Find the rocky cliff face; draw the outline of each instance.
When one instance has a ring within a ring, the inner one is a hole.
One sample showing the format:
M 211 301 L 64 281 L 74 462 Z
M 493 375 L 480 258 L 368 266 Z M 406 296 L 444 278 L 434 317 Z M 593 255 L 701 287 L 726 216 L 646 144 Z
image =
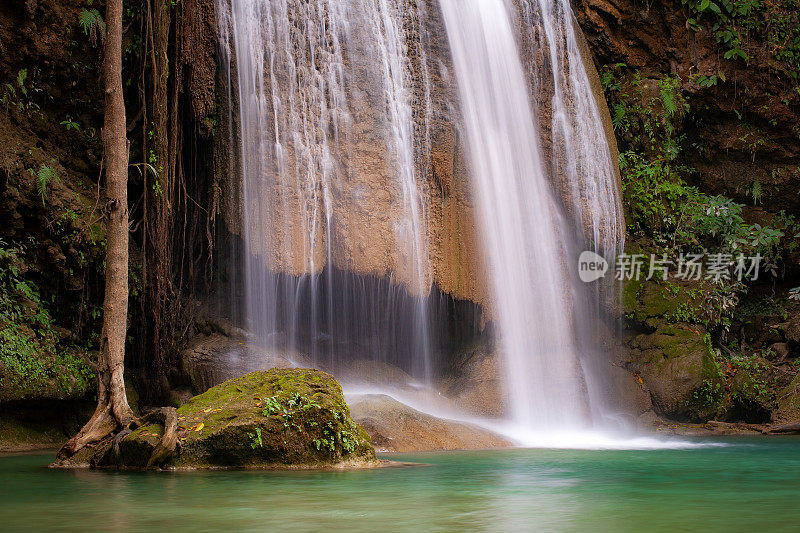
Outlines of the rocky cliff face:
M 408 216 L 397 174 L 401 162 L 392 141 L 391 113 L 387 114 L 386 92 L 390 90 L 377 64 L 388 59 L 376 56 L 375 36 L 361 28 L 371 25 L 369 18 L 348 21 L 351 27 L 339 43 L 329 36 L 312 61 L 301 50 L 304 46 L 321 46 L 304 34 L 288 33 L 294 44 L 289 52 L 300 66 L 295 80 L 278 63 L 263 75 L 265 87 L 290 94 L 306 91 L 320 112 L 301 111 L 297 116 L 293 106 L 281 110 L 274 97 L 263 124 L 270 142 L 275 142 L 277 127 L 284 137 L 281 150 L 262 171 L 276 181 L 257 199 L 244 197 L 237 160 L 249 146 L 235 146 L 229 155 L 218 158 L 225 162 L 225 222 L 233 233 L 246 236 L 253 248 L 267 247 L 267 262 L 273 269 L 293 275 L 321 271 L 329 260 L 335 268 L 363 276 L 389 277 L 415 294 L 425 293 L 432 282 L 442 292 L 456 299 L 474 301 L 491 314 L 484 264 L 476 228 L 476 217 L 454 74 L 446 32 L 437 1 L 404 2 L 401 34 L 406 88 L 411 97 L 410 118 L 414 121 L 413 154 L 417 185 L 421 198 L 420 222 L 423 233 L 423 275 L 415 279 L 408 247 Z M 564 173 L 566 154 L 553 149 L 550 132 L 552 85 L 546 79 L 553 71 L 545 52 L 529 53 L 544 37 L 525 33 L 531 28 L 520 22 L 518 37 L 532 86 L 537 90 L 531 97 L 541 114 L 542 142 L 554 188 L 568 206 L 571 185 Z M 613 159 L 617 156 L 608 113 L 589 48 L 583 48 L 584 62 L 605 124 Z M 222 128 L 236 139 L 243 124 L 236 111 L 238 96 L 235 61 L 231 63 L 232 122 Z M 344 99 L 343 106 L 334 108 L 329 101 L 320 101 L 315 77 L 329 76 L 332 70 L 344 67 L 344 80 L 334 76 L 327 82 L 331 100 Z M 258 227 L 244 228 L 245 211 L 256 214 Z M 228 79 L 219 80 L 218 95 L 228 95 Z M 304 138 L 298 146 L 285 139 L 287 133 Z M 300 18 L 307 15 L 296 14 L 294 2 L 287 2 L 289 12 Z M 304 191 L 297 188 L 297 182 L 307 180 L 313 174 Z M 306 129 L 294 130 L 299 122 Z
M 660 79 L 668 75 L 677 75 L 691 108 L 682 126 L 690 147 L 685 152 L 686 161 L 698 171 L 694 178 L 701 189 L 710 194 L 722 194 L 742 202 L 751 199 L 754 182 L 759 184 L 764 208 L 773 211 L 783 210 L 798 212 L 800 204 L 800 95 L 798 91 L 797 64 L 782 57 L 782 49 L 791 52 L 796 45 L 793 30 L 798 24 L 797 3 L 779 1 L 765 2 L 751 15 L 715 30 L 717 20 L 707 15 L 699 16 L 678 0 L 659 2 L 641 2 L 634 0 L 577 0 L 574 4 L 576 16 L 586 35 L 596 59 L 601 66 L 623 63 L 631 70 L 639 70 L 644 78 Z M 730 29 L 738 32 L 742 41 L 734 48 L 723 40 L 728 36 L 716 33 Z
M 13 0 L 0 4 L 0 252 L 14 251 L 0 260 L 3 275 L 15 268 L 14 291 L 7 293 L 24 318 L 24 327 L 11 330 L 5 317 L 0 319 L 4 332 L 34 351 L 15 348 L 14 354 L 33 353 L 43 388 L 2 387 L 8 401 L 29 398 L 75 398 L 91 388 L 90 352 L 73 350 L 96 331 L 102 279 L 102 191 L 97 188 L 101 154 L 98 28 L 80 23 L 82 14 L 96 9 L 81 1 Z M 710 31 L 707 20 L 701 19 L 704 31 L 691 30 L 692 13 L 678 0 L 650 3 L 633 0 L 575 0 L 572 7 L 588 41 L 587 63 L 600 67 L 621 63 L 654 83 L 666 76 L 679 76 L 681 92 L 692 105 L 679 127 L 686 137 L 682 159 L 697 171 L 689 178 L 703 191 L 752 203 L 756 183 L 760 200 L 748 213 L 757 219 L 759 211 L 800 211 L 800 94 L 785 61 L 777 61 L 775 51 L 786 44 L 751 34 L 740 46 L 749 59 L 724 57 L 731 49 Z M 415 159 L 423 199 L 428 279 L 442 294 L 491 309 L 475 226 L 475 211 L 447 36 L 435 1 L 408 1 L 403 30 L 410 59 L 407 75 L 412 82 Z M 396 245 L 402 195 L 393 176 L 393 156 L 385 149 L 387 132 L 382 92 L 368 78 L 374 57 L 359 48 L 355 41 L 346 68 L 353 73 L 352 84 L 366 86 L 352 102 L 349 132 L 339 137 L 334 150 L 345 156 L 332 190 L 332 265 L 362 278 L 385 278 L 390 272 L 413 293 L 421 292 Z M 212 134 L 218 147 L 227 144 L 232 126 L 227 123 L 227 85 L 213 74 L 218 66 L 215 1 L 184 0 L 180 26 L 186 39 L 181 88 L 190 94 L 188 115 L 205 139 Z M 663 373 L 652 371 L 653 349 L 679 371 L 708 361 L 702 331 L 670 330 L 662 324 L 660 336 L 638 340 L 630 369 L 663 383 Z M 220 190 L 206 190 L 209 196 L 226 198 L 222 214 L 232 232 L 241 233 L 241 201 L 234 153 L 220 149 L 215 154 Z M 774 339 L 765 336 L 771 325 L 792 323 L 793 317 L 777 317 L 747 326 L 762 345 L 796 354 L 798 335 L 789 328 Z M 280 216 L 287 220 L 284 242 L 303 242 L 301 222 L 289 213 L 300 212 L 300 198 L 292 198 Z M 663 345 L 688 334 L 692 350 L 685 366 L 681 354 L 668 354 Z M 276 259 L 279 270 L 294 274 L 306 271 L 298 255 L 289 254 Z M 655 393 L 664 413 L 686 416 L 685 404 Z M 486 321 L 473 313 L 455 314 L 453 320 L 465 330 Z M 321 232 L 314 243 L 317 270 L 327 266 Z M 474 386 L 480 388 L 498 372 L 493 361 Z M 7 379 L 22 368 L 5 362 L 0 367 L 0 379 Z M 135 50 L 135 24 L 126 33 L 126 50 Z M 701 375 L 694 372 L 688 398 L 704 383 Z M 137 137 L 142 128 L 134 108 L 128 116 Z M 131 172 L 132 189 L 143 187 L 138 171 Z M 493 382 L 480 397 L 497 398 Z M 543 117 L 547 117 L 546 97 L 536 103 Z M 763 18 L 766 29 L 778 24 L 776 19 Z M 791 5 L 778 0 L 764 3 L 768 7 Z M 425 68 L 420 55 L 420 41 L 426 50 Z M 533 42 L 537 36 L 519 35 L 520 40 Z M 185 148 L 194 155 L 207 146 Z M 564 192 L 555 170 L 555 189 Z M 524 58 L 530 63 L 547 60 L 533 56 Z M 553 155 L 545 134 L 544 152 Z M 37 357 L 43 345 L 48 357 Z M 187 155 L 186 174 L 193 172 Z M 465 388 L 456 380 L 453 390 Z
M 4 2 L 0 8 L 0 391 L 0 402 L 46 398 L 61 400 L 81 398 L 94 387 L 90 362 L 93 356 L 87 350 L 101 296 L 102 252 L 105 231 L 98 222 L 102 208 L 97 184 L 101 153 L 99 130 L 102 120 L 102 95 L 99 85 L 97 41 L 82 31 L 79 22 L 81 2 L 29 1 Z
M 99 82 L 99 42 L 82 30 L 78 20 L 84 1 L 16 0 L 0 3 L 0 414 L 0 449 L 15 449 L 35 445 L 57 445 L 79 428 L 86 416 L 84 399 L 94 391 L 94 341 L 100 332 L 98 310 L 102 300 L 102 277 L 104 230 L 101 223 L 102 196 L 97 186 L 102 152 L 100 137 L 103 98 Z

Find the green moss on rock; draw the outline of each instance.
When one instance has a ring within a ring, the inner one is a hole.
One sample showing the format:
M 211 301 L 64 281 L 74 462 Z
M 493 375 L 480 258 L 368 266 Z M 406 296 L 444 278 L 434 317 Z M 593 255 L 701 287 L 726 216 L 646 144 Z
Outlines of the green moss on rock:
M 96 373 L 92 364 L 97 355 L 76 347 L 62 348 L 58 347 L 51 341 L 43 341 L 28 329 L 12 325 L 0 325 L 0 385 L 0 403 L 21 400 L 61 400 L 80 399 L 86 396 L 95 386 Z
M 797 373 L 789 384 L 778 391 L 776 396 L 777 406 L 775 417 L 775 421 L 779 423 L 792 421 L 800 419 L 800 373 Z
M 707 292 L 702 288 L 701 283 L 645 280 L 628 280 L 623 284 L 622 297 L 623 308 L 628 319 L 650 329 L 654 329 L 662 324 L 670 322 L 683 322 L 708 326 L 710 322 L 708 315 L 708 303 L 706 299 Z
M 641 377 L 651 394 L 654 406 L 659 413 L 677 419 L 701 420 L 711 417 L 722 408 L 724 379 L 706 339 L 706 332 L 701 326 L 686 324 L 662 324 L 652 334 L 641 334 L 630 341 L 631 350 L 627 367 Z
M 178 410 L 179 430 L 179 449 L 166 466 L 176 468 L 205 468 L 210 467 L 263 468 L 287 466 L 327 466 L 345 462 L 363 463 L 376 461 L 374 450 L 365 431 L 352 420 L 340 386 L 332 376 L 324 372 L 308 369 L 273 369 L 268 371 L 254 372 L 219 385 L 193 398 Z M 138 429 L 120 442 L 120 454 L 125 467 L 143 467 L 160 439 L 161 427 L 149 425 Z
M 769 362 L 761 357 L 752 356 L 735 358 L 731 363 L 732 376 L 729 381 L 730 397 L 730 411 L 729 418 L 746 422 L 760 423 L 770 421 L 771 412 L 776 408 L 776 396 L 773 386 L 773 369 Z

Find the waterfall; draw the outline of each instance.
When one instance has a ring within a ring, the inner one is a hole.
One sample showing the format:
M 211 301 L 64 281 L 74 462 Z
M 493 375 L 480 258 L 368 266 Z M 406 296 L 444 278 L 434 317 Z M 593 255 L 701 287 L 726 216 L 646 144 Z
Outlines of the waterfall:
M 243 250 L 241 263 L 244 324 L 259 344 L 308 355 L 313 363 L 335 370 L 345 358 L 383 359 L 402 367 L 418 378 L 431 379 L 431 344 L 428 312 L 431 283 L 419 154 L 425 153 L 424 137 L 418 134 L 411 105 L 418 84 L 412 72 L 413 25 L 406 20 L 403 0 L 217 0 L 221 53 L 231 91 L 231 139 L 241 186 L 235 195 Z
M 600 91 L 599 80 L 594 88 L 586 67 L 587 62 L 591 62 L 582 34 L 578 33 L 569 0 L 537 0 L 520 2 L 520 31 L 526 34 L 540 36 L 538 60 L 530 61 L 529 74 L 534 84 L 539 81 L 539 87 L 535 87 L 539 100 L 549 100 L 539 105 L 549 108 L 551 119 L 549 127 L 543 128 L 553 145 L 553 172 L 561 179 L 559 186 L 567 200 L 567 209 L 573 214 L 575 228 L 584 235 L 595 252 L 612 257 L 619 251 L 626 235 L 616 168 L 595 94 Z M 543 87 L 543 80 L 547 80 L 547 88 Z
M 576 43 L 568 3 L 542 0 L 523 6 L 523 15 L 538 8 L 540 31 L 553 72 L 553 148 L 565 154 L 566 180 L 570 187 L 567 202 L 554 193 L 540 141 L 540 125 L 530 96 L 531 89 L 518 47 L 514 5 L 503 0 L 440 0 L 458 86 L 481 234 L 490 277 L 494 315 L 497 322 L 504 361 L 512 420 L 519 425 L 537 432 L 585 428 L 592 422 L 588 377 L 582 351 L 580 320 L 586 318 L 584 290 L 575 279 L 572 246 L 577 227 L 585 223 L 592 228 L 594 245 L 604 250 L 618 247 L 622 227 L 613 169 L 600 121 Z M 522 31 L 536 31 L 529 18 Z M 571 208 L 578 225 L 565 215 Z
M 217 0 L 222 65 L 228 81 L 233 172 L 238 176 L 232 202 L 237 211 L 233 227 L 241 242 L 241 284 L 232 290 L 242 300 L 245 327 L 265 350 L 283 349 L 308 363 L 335 371 L 360 358 L 397 365 L 427 386 L 434 386 L 441 359 L 434 333 L 437 329 L 434 254 L 441 263 L 444 247 L 432 249 L 430 212 L 442 219 L 446 202 L 456 202 L 432 168 L 433 138 L 452 126 L 465 140 L 472 191 L 464 212 L 475 210 L 488 281 L 487 305 L 499 341 L 511 418 L 517 426 L 541 433 L 595 426 L 601 413 L 604 354 L 598 346 L 600 284 L 585 286 L 575 276 L 576 255 L 585 247 L 612 259 L 624 237 L 617 171 L 586 62 L 590 61 L 567 0 L 439 0 L 438 7 L 426 0 Z M 434 197 L 442 201 L 437 212 L 429 205 Z M 461 137 L 448 148 L 456 153 Z

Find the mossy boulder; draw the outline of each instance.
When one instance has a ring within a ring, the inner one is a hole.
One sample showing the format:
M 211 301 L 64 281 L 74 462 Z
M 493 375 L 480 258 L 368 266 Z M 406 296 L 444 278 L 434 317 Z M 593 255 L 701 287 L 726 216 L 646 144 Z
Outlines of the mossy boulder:
M 695 324 L 708 325 L 714 320 L 709 314 L 709 304 L 706 300 L 709 290 L 701 281 L 661 281 L 638 279 L 631 279 L 624 282 L 621 293 L 623 310 L 627 319 L 640 329 L 653 330 L 662 324 L 673 322 L 686 322 Z
M 730 369 L 729 390 L 729 405 L 728 420 L 740 421 L 752 423 L 765 423 L 770 421 L 772 411 L 777 408 L 776 394 L 773 386 L 774 384 L 773 367 L 764 357 L 753 356 L 734 358 L 729 365 Z
M 630 350 L 627 368 L 642 379 L 651 394 L 655 410 L 662 415 L 677 419 L 703 420 L 712 417 L 721 409 L 724 398 L 724 380 L 706 340 L 705 330 L 701 326 L 679 323 L 659 325 L 653 333 L 640 334 L 629 341 Z
M 225 468 L 323 467 L 341 464 L 364 464 L 376 462 L 375 453 L 367 433 L 352 420 L 340 386 L 332 376 L 322 371 L 307 369 L 275 369 L 251 373 L 225 382 L 195 397 L 177 410 L 179 444 L 175 453 L 163 466 L 169 468 Z M 161 439 L 163 428 L 157 424 L 149 424 L 137 429 L 119 442 L 119 460 L 124 467 L 144 467 Z
M 793 378 L 788 385 L 778 390 L 776 397 L 778 407 L 775 413 L 774 421 L 780 423 L 792 422 L 800 420 L 800 373 L 797 373 Z

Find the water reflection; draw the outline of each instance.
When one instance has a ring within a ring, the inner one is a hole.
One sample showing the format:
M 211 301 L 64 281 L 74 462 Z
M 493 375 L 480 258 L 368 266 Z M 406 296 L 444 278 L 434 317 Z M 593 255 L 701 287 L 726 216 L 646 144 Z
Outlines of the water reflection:
M 53 456 L 38 454 L 0 457 L 0 520 L 4 531 L 56 530 L 175 531 L 235 530 L 240 531 L 451 531 L 467 529 L 481 531 L 662 531 L 691 530 L 702 524 L 704 531 L 791 530 L 800 522 L 800 439 L 728 440 L 729 446 L 673 450 L 510 450 L 479 452 L 457 452 L 402 456 L 431 466 L 347 472 L 186 472 L 166 473 L 61 471 L 44 468 Z

